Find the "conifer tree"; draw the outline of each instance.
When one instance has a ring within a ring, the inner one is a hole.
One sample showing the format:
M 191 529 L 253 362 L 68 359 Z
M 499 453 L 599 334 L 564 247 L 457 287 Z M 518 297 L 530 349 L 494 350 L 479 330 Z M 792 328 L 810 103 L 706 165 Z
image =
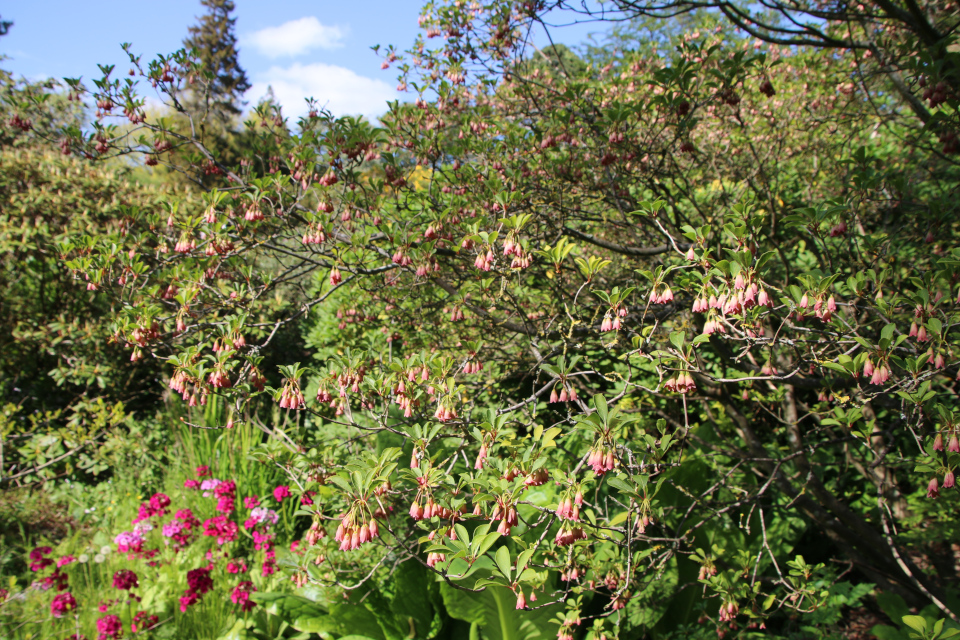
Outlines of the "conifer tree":
M 184 47 L 193 50 L 202 62 L 204 70 L 214 75 L 208 82 L 205 91 L 199 91 L 195 99 L 198 104 L 192 105 L 225 121 L 241 112 L 242 96 L 251 86 L 245 72 L 239 64 L 237 42 L 235 31 L 236 18 L 230 16 L 236 7 L 232 0 L 201 0 L 201 4 L 208 9 L 208 13 L 201 17 L 198 24 L 189 28 L 189 35 L 184 41 Z

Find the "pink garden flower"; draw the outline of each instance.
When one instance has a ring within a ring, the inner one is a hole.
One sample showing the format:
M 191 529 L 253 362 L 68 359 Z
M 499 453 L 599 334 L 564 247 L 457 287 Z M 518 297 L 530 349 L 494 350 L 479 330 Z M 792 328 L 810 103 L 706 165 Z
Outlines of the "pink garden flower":
M 189 589 L 197 592 L 202 595 L 209 591 L 213 587 L 213 583 L 210 577 L 211 568 L 199 568 L 188 571 L 187 578 Z
M 161 517 L 166 515 L 167 509 L 171 502 L 169 497 L 161 493 L 157 493 L 152 496 L 149 501 L 145 502 L 140 505 L 138 515 L 133 521 L 134 525 L 153 517 Z
M 172 539 L 175 550 L 178 550 L 190 544 L 194 532 L 200 528 L 200 521 L 195 517 L 190 509 L 184 509 L 176 512 L 175 518 L 163 526 L 162 531 L 163 536 Z
M 247 509 L 253 509 L 261 505 L 258 496 L 254 495 L 250 496 L 244 498 L 244 507 Z
M 135 633 L 149 629 L 155 626 L 159 623 L 159 616 L 149 614 L 145 611 L 139 611 L 134 617 L 131 626 L 131 632 Z
M 243 573 L 247 572 L 248 568 L 246 562 L 240 558 L 236 560 L 230 560 L 227 565 L 227 572 L 231 574 L 236 574 Z
M 209 478 L 202 481 L 200 485 L 200 489 L 204 492 L 203 496 L 208 497 L 213 494 L 208 492 L 211 492 L 222 482 L 218 479 L 213 478 Z
M 226 481 L 218 484 L 213 491 L 214 495 L 218 498 L 217 511 L 223 514 L 229 514 L 234 510 L 234 506 L 236 495 L 236 483 L 233 481 Z
M 265 558 L 262 567 L 262 575 L 265 577 L 271 575 L 277 571 L 277 566 L 275 556 L 275 552 L 271 549 L 265 553 Z
M 98 619 L 96 623 L 99 634 L 99 640 L 108 640 L 112 638 L 117 638 L 121 636 L 123 632 L 123 627 L 120 618 L 116 615 L 108 615 Z
M 265 534 L 255 530 L 251 533 L 255 544 L 255 550 L 268 550 L 272 548 L 273 535 Z
M 254 608 L 255 604 L 250 598 L 250 593 L 257 590 L 251 581 L 243 581 L 236 586 L 231 594 L 231 601 L 235 604 L 239 604 L 242 612 L 246 612 Z
M 34 572 L 39 572 L 43 570 L 47 567 L 53 564 L 53 560 L 45 557 L 51 553 L 52 549 L 49 547 L 39 547 L 32 550 L 29 555 L 30 562 L 30 570 Z
M 136 573 L 130 570 L 120 570 L 114 573 L 113 582 L 113 587 L 122 590 L 129 591 L 139 586 L 138 577 Z
M 279 502 L 283 500 L 283 499 L 292 495 L 289 486 L 285 485 L 280 485 L 275 488 L 273 494 L 275 499 Z
M 144 541 L 143 535 L 138 531 L 132 532 L 123 532 L 117 535 L 114 541 L 117 545 L 120 552 L 138 552 L 142 550 L 142 545 Z
M 210 577 L 211 567 L 199 568 L 188 571 L 187 576 L 188 588 L 180 599 L 180 608 L 181 612 L 185 612 L 189 606 L 200 601 L 201 597 L 213 587 L 213 582 Z
M 56 595 L 53 599 L 50 606 L 51 615 L 56 618 L 59 618 L 77 607 L 75 597 L 69 592 Z
M 218 516 L 204 521 L 204 529 L 203 533 L 205 536 L 216 537 L 218 544 L 222 545 L 237 539 L 238 531 L 238 527 L 236 523 L 225 516 Z

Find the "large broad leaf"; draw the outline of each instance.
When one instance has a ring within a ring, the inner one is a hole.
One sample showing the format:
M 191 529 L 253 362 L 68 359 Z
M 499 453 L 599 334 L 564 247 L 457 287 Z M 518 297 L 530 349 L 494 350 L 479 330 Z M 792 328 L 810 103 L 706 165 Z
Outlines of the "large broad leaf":
M 344 635 L 355 631 L 350 624 L 356 618 L 362 628 L 369 617 L 364 610 L 360 616 L 351 616 L 349 611 L 345 613 L 328 609 L 323 605 L 303 597 L 273 592 L 251 593 L 251 599 L 263 606 L 267 613 L 277 616 L 298 631 L 322 634 Z M 372 629 L 376 632 L 375 640 L 383 640 L 383 636 L 375 622 Z
M 276 615 L 298 629 L 296 622 L 301 619 L 309 619 L 321 617 L 328 615 L 327 609 L 322 605 L 303 597 L 275 592 L 260 592 L 251 594 L 251 599 L 264 607 L 266 611 L 272 615 Z
M 217 638 L 217 640 L 249 640 L 257 636 L 248 633 L 245 619 L 238 619 L 234 623 L 227 631 Z
M 481 628 L 483 637 L 489 640 L 548 640 L 556 637 L 559 626 L 551 618 L 564 609 L 558 604 L 530 611 L 519 611 L 515 609 L 516 597 L 509 589 L 498 587 L 487 587 L 482 593 L 475 593 L 458 590 L 445 583 L 441 583 L 440 589 L 448 614 L 452 617 L 472 623 Z
M 877 604 L 886 615 L 893 621 L 900 622 L 904 616 L 911 614 L 909 608 L 903 598 L 895 594 L 887 592 L 882 592 L 877 597 Z
M 394 591 L 389 606 L 396 619 L 402 623 L 403 638 L 434 638 L 443 625 L 442 606 L 438 585 L 423 565 L 415 561 L 406 561 L 400 565 L 394 573 L 392 583 Z
M 676 558 L 672 558 L 659 574 L 651 573 L 643 589 L 632 596 L 626 608 L 627 626 L 631 629 L 649 631 L 664 615 L 673 602 L 673 595 L 676 590 L 679 580 Z
M 393 640 L 385 635 L 381 618 L 391 615 L 386 610 L 381 613 L 373 612 L 361 605 L 345 603 L 341 605 L 335 605 L 330 608 L 329 622 L 333 623 L 329 630 L 336 636 L 359 636 L 371 640 Z M 315 632 L 322 632 L 320 628 Z
M 350 600 L 326 600 L 321 590 L 301 590 L 305 597 L 271 593 L 256 594 L 256 601 L 261 602 L 269 613 L 279 616 L 299 631 L 370 640 L 386 640 L 427 639 L 435 637 L 443 625 L 442 604 L 438 586 L 419 562 L 408 561 L 401 564 L 381 590 L 371 584 L 369 589 L 360 589 L 350 592 Z

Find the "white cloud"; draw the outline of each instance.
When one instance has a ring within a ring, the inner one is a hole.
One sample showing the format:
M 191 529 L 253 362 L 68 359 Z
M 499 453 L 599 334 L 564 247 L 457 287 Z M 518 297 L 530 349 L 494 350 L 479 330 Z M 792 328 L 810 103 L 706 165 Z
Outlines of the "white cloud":
M 261 29 L 243 38 L 240 44 L 250 44 L 261 53 L 271 58 L 286 56 L 297 56 L 313 49 L 332 49 L 344 46 L 342 41 L 346 34 L 346 30 L 338 26 L 329 26 L 322 24 L 314 15 L 287 22 L 279 26 Z
M 273 67 L 262 73 L 256 74 L 255 81 L 247 97 L 255 104 L 266 92 L 268 86 L 272 87 L 276 98 L 284 108 L 284 114 L 294 119 L 307 113 L 305 98 L 314 97 L 319 106 L 329 109 L 335 116 L 350 115 L 364 115 L 371 120 L 387 112 L 387 101 L 400 97 L 394 88 L 383 81 L 361 76 L 346 68 L 322 63 L 304 64 L 296 63 L 289 67 Z

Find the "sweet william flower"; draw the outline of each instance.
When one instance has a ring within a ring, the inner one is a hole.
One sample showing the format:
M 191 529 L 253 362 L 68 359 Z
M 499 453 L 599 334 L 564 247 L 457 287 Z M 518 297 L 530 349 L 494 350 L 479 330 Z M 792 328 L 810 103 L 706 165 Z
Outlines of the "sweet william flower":
M 99 640 L 108 640 L 112 638 L 119 638 L 123 632 L 123 626 L 120 619 L 117 615 L 108 615 L 98 619 L 96 622 L 97 630 L 99 634 Z
M 231 574 L 245 573 L 248 569 L 246 562 L 241 559 L 239 560 L 232 560 L 228 562 L 227 567 L 227 572 Z
M 137 574 L 130 570 L 118 570 L 113 577 L 113 587 L 122 590 L 129 591 L 139 586 Z
M 229 519 L 225 516 L 218 516 L 204 521 L 204 529 L 203 534 L 206 536 L 215 537 L 219 545 L 236 540 L 238 535 L 238 526 L 233 520 Z
M 241 612 L 246 612 L 254 608 L 257 604 L 250 599 L 250 594 L 256 591 L 256 588 L 251 581 L 243 581 L 235 587 L 231 594 L 231 601 L 235 604 L 240 605 Z
M 201 595 L 207 593 L 213 586 L 213 582 L 210 576 L 211 568 L 199 568 L 188 571 L 187 576 L 188 588 L 193 591 Z
M 156 615 L 149 614 L 145 611 L 139 611 L 134 617 L 131 623 L 131 632 L 135 634 L 139 631 L 144 631 L 150 629 L 159 623 L 159 617 Z
M 43 570 L 47 567 L 53 564 L 53 560 L 44 557 L 52 552 L 51 547 L 39 547 L 32 550 L 29 555 L 30 562 L 30 570 L 34 572 L 39 572 Z
M 50 606 L 51 615 L 56 618 L 62 617 L 77 607 L 75 597 L 69 592 L 56 595 L 53 599 Z
M 288 497 L 291 496 L 290 488 L 286 485 L 280 485 L 275 488 L 273 494 L 275 499 L 279 502 Z

